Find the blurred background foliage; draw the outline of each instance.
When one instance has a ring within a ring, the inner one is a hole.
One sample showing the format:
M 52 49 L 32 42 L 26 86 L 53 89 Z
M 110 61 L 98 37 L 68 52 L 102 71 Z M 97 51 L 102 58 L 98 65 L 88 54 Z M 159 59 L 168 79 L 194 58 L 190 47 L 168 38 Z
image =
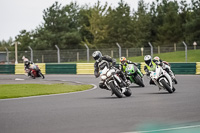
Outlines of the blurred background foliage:
M 104 5 L 99 1 L 92 6 L 84 5 L 86 6 L 79 6 L 76 2 L 72 2 L 68 5 L 62 5 L 57 2 L 53 3 L 49 8 L 43 10 L 43 23 L 39 24 L 34 30 L 30 31 L 23 29 L 15 37 L 8 40 L 0 40 L 0 50 L 5 50 L 4 47 L 6 47 L 10 50 L 14 50 L 14 47 L 10 47 L 13 41 L 18 41 L 22 43 L 17 47 L 21 51 L 28 50 L 28 46 L 30 46 L 35 50 L 50 50 L 55 49 L 55 44 L 61 49 L 78 49 L 85 48 L 84 44 L 87 44 L 91 48 L 95 49 L 116 47 L 116 41 L 124 48 L 136 48 L 148 46 L 148 41 L 154 46 L 173 46 L 173 44 L 179 44 L 183 41 L 192 46 L 194 41 L 198 44 L 200 43 L 199 37 L 200 37 L 200 0 L 191 0 L 189 4 L 186 0 L 176 1 L 178 0 L 157 0 L 151 3 L 146 3 L 142 0 L 139 0 L 138 5 L 138 9 L 131 9 L 129 5 L 122 0 L 120 0 L 117 7 L 114 8 L 106 3 Z

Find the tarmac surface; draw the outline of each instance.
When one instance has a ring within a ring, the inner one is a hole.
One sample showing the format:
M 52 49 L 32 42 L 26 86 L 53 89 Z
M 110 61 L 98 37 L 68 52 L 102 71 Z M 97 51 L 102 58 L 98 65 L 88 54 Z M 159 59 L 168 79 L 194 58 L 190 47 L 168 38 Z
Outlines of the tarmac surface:
M 199 133 L 200 129 L 200 75 L 176 75 L 178 81 L 178 85 L 175 84 L 176 92 L 171 94 L 163 90 L 159 91 L 157 87 L 153 85 L 149 85 L 149 79 L 144 78 L 145 87 L 139 87 L 134 84 L 131 85 L 132 95 L 131 97 L 118 98 L 110 93 L 109 91 L 98 88 L 81 92 L 56 95 L 11 99 L 0 99 L 0 133 L 123 133 L 127 132 L 132 133 L 143 133 L 142 131 L 148 132 L 171 133 L 185 133 L 189 132 L 194 133 Z M 79 82 L 86 84 L 94 84 L 98 87 L 99 78 L 95 79 L 93 75 L 45 75 L 46 79 L 31 79 L 24 75 L 0 75 L 0 84 L 45 83 L 45 84 L 58 83 L 68 83 L 79 84 Z

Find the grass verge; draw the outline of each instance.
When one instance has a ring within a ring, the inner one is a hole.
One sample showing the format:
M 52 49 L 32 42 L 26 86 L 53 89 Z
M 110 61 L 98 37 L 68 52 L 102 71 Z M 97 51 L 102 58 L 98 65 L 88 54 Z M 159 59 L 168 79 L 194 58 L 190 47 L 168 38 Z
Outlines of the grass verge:
M 25 97 L 33 96 L 44 95 L 56 94 L 65 93 L 80 91 L 87 90 L 93 87 L 92 85 L 78 85 L 60 84 L 1 84 L 0 87 L 0 99 L 14 98 Z
M 153 56 L 156 57 L 154 56 L 158 56 L 163 60 L 164 60 L 168 62 L 185 62 L 185 51 L 178 51 L 174 52 L 170 52 L 166 53 L 155 54 L 155 52 Z M 188 50 L 187 53 L 187 62 L 200 62 L 199 58 L 200 56 L 200 50 Z M 133 62 L 138 62 L 136 63 L 143 62 L 144 62 L 144 58 L 145 54 L 144 56 L 138 56 L 130 57 L 126 57 L 127 59 L 132 61 Z M 87 63 L 87 61 L 85 60 L 81 60 L 78 62 L 67 62 L 70 63 Z M 96 61 L 92 58 L 91 58 L 89 63 L 93 63 Z M 116 62 L 119 63 L 119 58 L 114 58 L 118 61 Z M 121 55 L 124 56 L 126 55 Z
M 171 52 L 167 53 L 155 54 L 152 56 L 156 57 L 154 56 L 158 56 L 163 60 L 169 62 L 185 62 L 185 51 L 179 51 L 175 52 Z M 200 54 L 200 50 L 188 50 L 187 53 L 187 62 L 199 62 L 200 60 L 199 61 Z M 144 62 L 144 56 L 138 56 L 134 57 L 129 57 L 128 59 L 134 62 Z

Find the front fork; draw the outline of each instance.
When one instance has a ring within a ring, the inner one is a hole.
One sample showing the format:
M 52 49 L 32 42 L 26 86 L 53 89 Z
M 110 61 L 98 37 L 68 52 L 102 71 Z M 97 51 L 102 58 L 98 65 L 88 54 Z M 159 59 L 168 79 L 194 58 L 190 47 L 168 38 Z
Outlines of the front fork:
M 142 72 L 138 69 L 137 71 L 141 77 L 142 79 L 143 75 Z

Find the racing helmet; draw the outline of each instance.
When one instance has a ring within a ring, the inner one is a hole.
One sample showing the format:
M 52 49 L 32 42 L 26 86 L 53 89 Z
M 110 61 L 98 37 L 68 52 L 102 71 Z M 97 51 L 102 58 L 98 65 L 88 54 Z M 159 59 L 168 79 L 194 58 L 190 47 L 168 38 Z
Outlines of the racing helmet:
M 146 63 L 149 67 L 152 61 L 152 57 L 150 55 L 146 55 L 144 58 L 145 63 Z
M 157 55 L 156 57 L 155 55 L 154 60 L 159 61 L 160 61 L 160 59 Z
M 24 55 L 22 58 L 22 59 L 24 62 L 29 61 Z
M 25 58 L 25 56 L 23 56 L 22 59 L 23 61 Z
M 127 60 L 125 57 L 121 57 L 120 60 L 121 64 L 126 65 L 124 64 L 128 61 Z
M 92 55 L 94 59 L 94 60 L 99 61 L 101 59 L 102 55 L 100 51 L 95 51 Z

